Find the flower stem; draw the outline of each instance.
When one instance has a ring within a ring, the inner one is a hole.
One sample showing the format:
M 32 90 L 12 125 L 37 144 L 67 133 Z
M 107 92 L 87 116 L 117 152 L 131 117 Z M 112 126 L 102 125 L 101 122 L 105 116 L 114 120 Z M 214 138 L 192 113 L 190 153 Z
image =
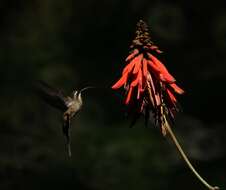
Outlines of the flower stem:
M 164 116 L 166 130 L 168 131 L 170 136 L 177 148 L 180 154 L 188 166 L 196 177 L 200 180 L 202 184 L 206 186 L 209 190 L 219 190 L 220 188 L 216 186 L 212 186 L 205 181 L 199 174 L 195 169 L 184 152 L 179 143 L 170 126 L 168 122 L 167 121 L 166 117 Z

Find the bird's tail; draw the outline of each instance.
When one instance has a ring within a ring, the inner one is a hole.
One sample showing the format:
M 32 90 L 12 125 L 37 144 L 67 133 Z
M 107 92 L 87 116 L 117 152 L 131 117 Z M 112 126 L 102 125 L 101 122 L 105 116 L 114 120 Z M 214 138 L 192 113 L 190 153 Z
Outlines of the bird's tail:
M 69 157 L 71 157 L 72 153 L 71 152 L 71 147 L 70 143 L 71 145 L 70 138 L 70 118 L 68 114 L 67 113 L 64 117 L 63 128 L 63 134 L 65 135 L 66 139 L 66 144 L 68 152 Z

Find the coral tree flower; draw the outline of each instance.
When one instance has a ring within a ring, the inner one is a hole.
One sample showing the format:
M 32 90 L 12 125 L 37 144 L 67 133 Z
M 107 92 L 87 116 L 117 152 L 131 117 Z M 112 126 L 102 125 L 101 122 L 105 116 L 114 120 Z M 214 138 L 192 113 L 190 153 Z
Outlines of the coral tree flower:
M 123 70 L 121 78 L 112 86 L 112 89 L 118 89 L 123 87 L 126 92 L 125 104 L 127 105 L 134 104 L 138 105 L 139 112 L 144 114 L 146 119 L 149 120 L 151 114 L 154 116 L 155 124 L 161 128 L 163 134 L 166 135 L 165 122 L 165 118 L 169 119 L 174 120 L 175 113 L 178 111 L 177 104 L 177 100 L 174 94 L 182 94 L 185 92 L 178 86 L 177 86 L 175 78 L 172 76 L 164 65 L 155 55 L 162 53 L 156 45 L 151 41 L 147 25 L 144 21 L 140 20 L 137 24 L 136 35 L 135 39 L 134 39 L 130 48 L 131 50 L 129 56 L 125 59 L 126 65 Z
M 174 94 L 183 94 L 184 92 L 176 83 L 175 79 L 169 72 L 162 62 L 156 57 L 156 54 L 163 53 L 151 41 L 146 23 L 140 20 L 137 24 L 136 36 L 131 45 L 131 51 L 129 55 L 126 59 L 126 65 L 122 72 L 122 76 L 112 87 L 112 89 L 118 89 L 123 87 L 126 92 L 125 104 L 133 108 L 132 111 L 136 113 L 133 118 L 133 124 L 141 114 L 144 114 L 146 123 L 153 117 L 156 125 L 160 127 L 163 135 L 167 132 L 174 143 L 185 162 L 193 173 L 200 181 L 204 185 L 210 190 L 219 190 L 218 186 L 212 186 L 205 181 L 195 169 L 187 157 L 179 143 L 170 126 L 168 119 L 173 121 L 175 115 L 178 110 L 177 105 L 177 100 Z

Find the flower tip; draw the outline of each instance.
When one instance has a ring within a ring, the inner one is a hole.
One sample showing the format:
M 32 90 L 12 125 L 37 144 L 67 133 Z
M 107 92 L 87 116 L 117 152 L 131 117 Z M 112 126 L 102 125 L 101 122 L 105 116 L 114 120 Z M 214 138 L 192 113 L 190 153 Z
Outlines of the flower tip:
M 128 105 L 130 101 L 133 89 L 133 87 L 130 87 L 128 92 L 127 97 L 125 101 L 125 104 Z
M 119 88 L 114 87 L 116 86 L 114 85 L 110 87 L 112 88 L 111 89 L 115 90 Z
M 177 88 L 177 93 L 180 94 L 184 94 L 185 92 L 183 89 L 179 88 L 178 90 Z
M 161 54 L 162 53 L 164 52 L 162 51 L 158 49 L 157 48 L 156 52 Z
M 128 74 L 127 73 L 123 75 L 122 76 L 111 88 L 113 89 L 117 89 L 121 87 L 125 84 L 127 80 L 127 76 Z
M 176 93 L 180 94 L 184 94 L 186 92 L 174 83 L 172 84 L 171 85 L 171 86 Z
M 116 83 L 112 86 L 110 87 L 114 90 L 121 88 L 120 87 L 124 84 L 118 83 Z

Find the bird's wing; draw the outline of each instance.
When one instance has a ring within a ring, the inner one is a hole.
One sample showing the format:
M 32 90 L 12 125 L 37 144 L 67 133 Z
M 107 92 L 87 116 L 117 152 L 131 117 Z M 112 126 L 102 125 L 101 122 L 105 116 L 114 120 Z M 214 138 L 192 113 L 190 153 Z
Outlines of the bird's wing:
M 50 105 L 63 111 L 64 111 L 68 108 L 67 104 L 68 98 L 64 96 L 62 92 L 61 91 L 50 86 L 44 82 L 43 81 L 39 81 L 36 90 L 37 88 L 37 92 L 41 98 L 45 101 Z

